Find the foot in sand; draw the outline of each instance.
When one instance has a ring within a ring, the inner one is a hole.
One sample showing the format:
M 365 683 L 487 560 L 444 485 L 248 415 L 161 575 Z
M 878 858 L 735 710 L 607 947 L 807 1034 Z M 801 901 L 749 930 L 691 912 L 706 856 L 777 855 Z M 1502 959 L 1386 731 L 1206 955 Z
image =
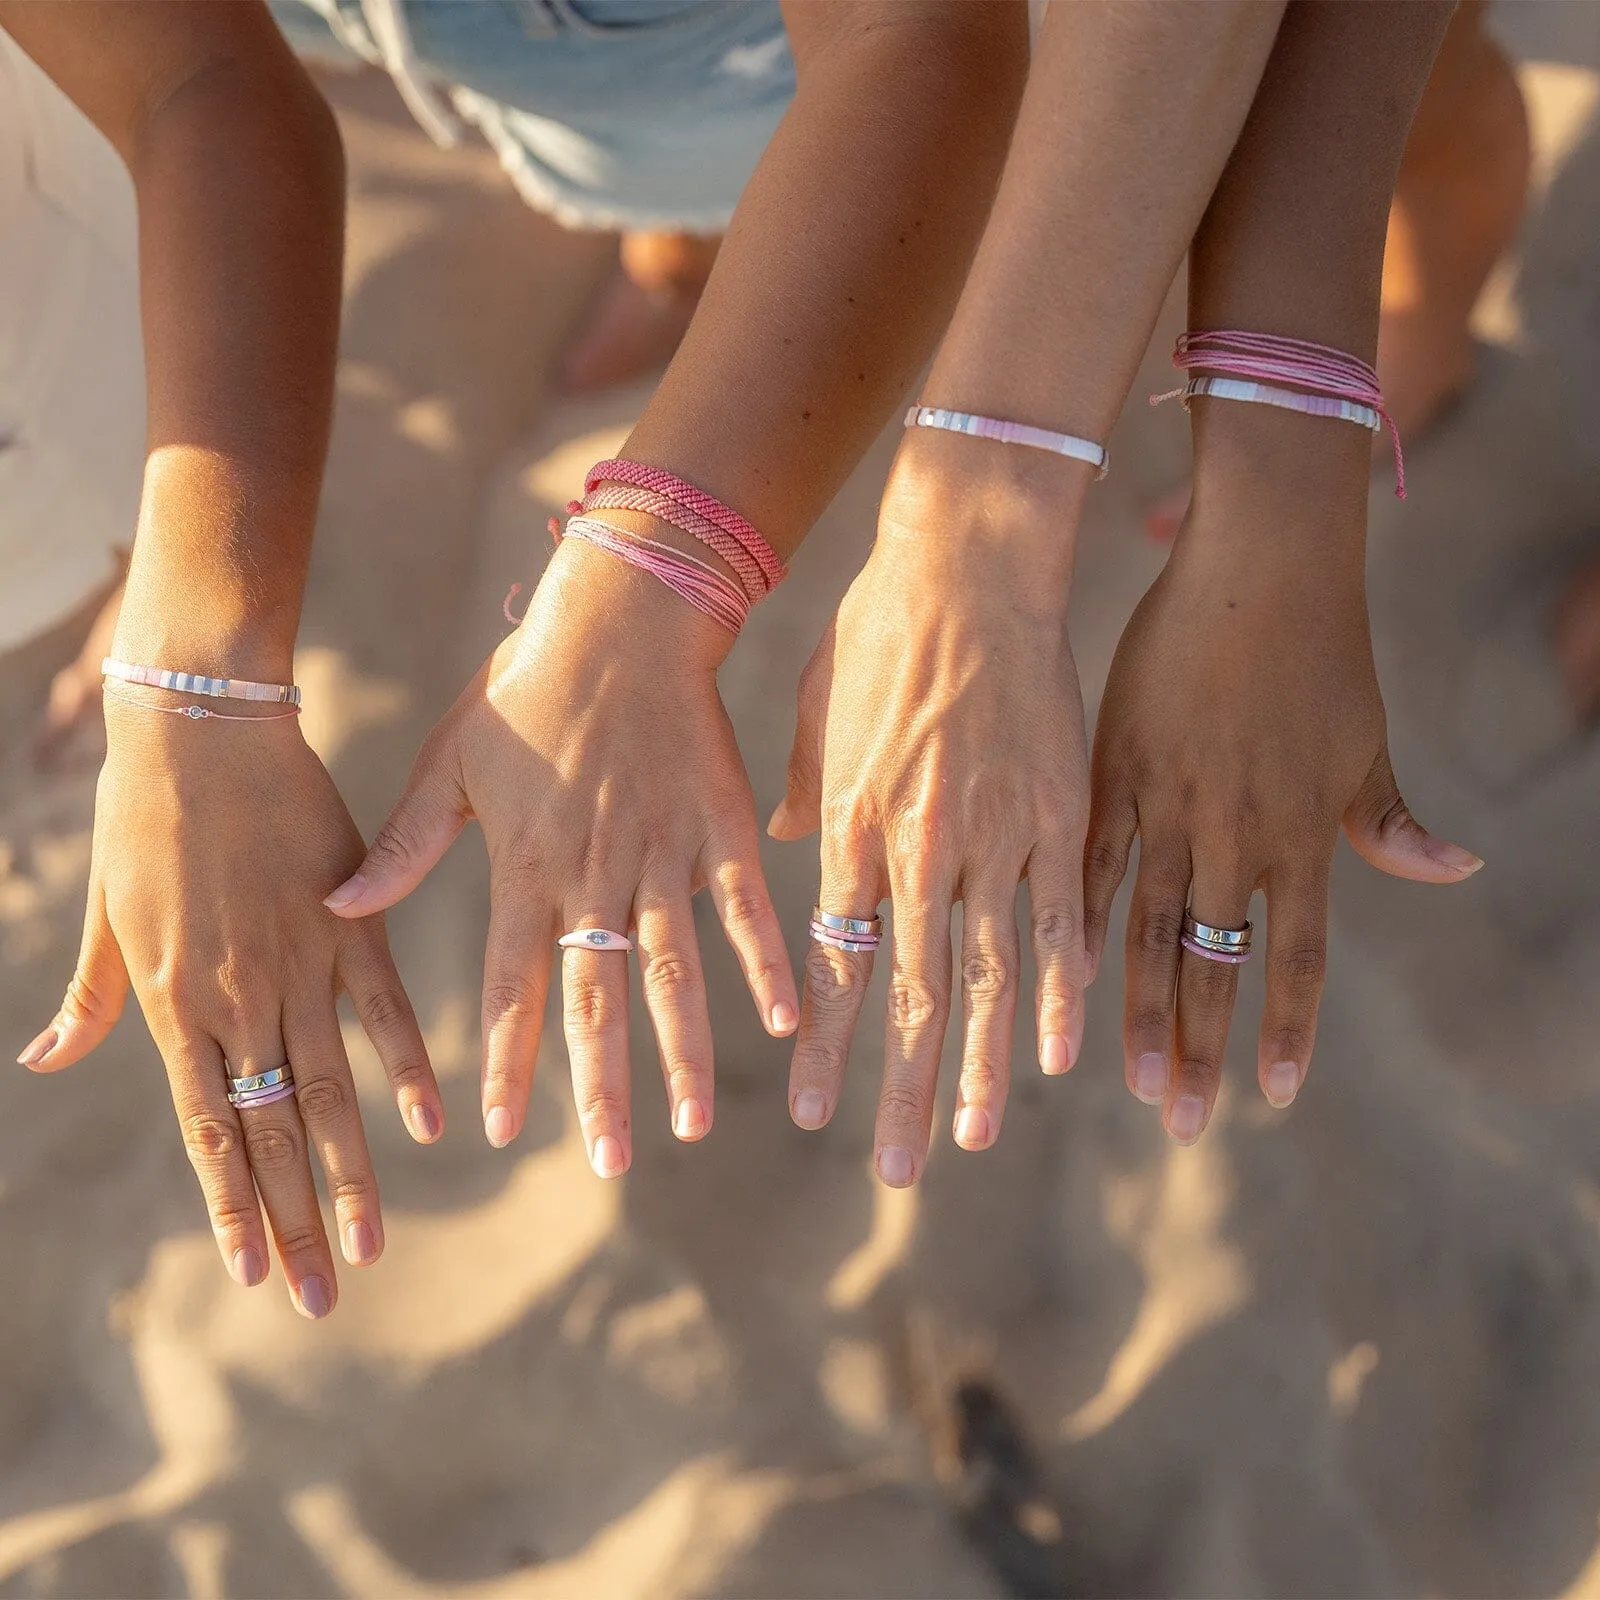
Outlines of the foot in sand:
M 573 394 L 603 390 L 662 367 L 671 359 L 689 324 L 716 257 L 721 237 L 666 233 L 630 233 L 621 242 L 621 270 L 600 299 L 590 323 L 579 335 L 563 361 L 562 380 L 565 390 Z

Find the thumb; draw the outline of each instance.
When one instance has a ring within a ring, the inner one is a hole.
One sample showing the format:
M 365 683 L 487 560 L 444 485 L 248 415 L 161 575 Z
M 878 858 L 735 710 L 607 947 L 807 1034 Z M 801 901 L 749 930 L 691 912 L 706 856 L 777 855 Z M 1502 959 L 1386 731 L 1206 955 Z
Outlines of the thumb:
M 51 1072 L 70 1066 L 95 1049 L 110 1032 L 123 1011 L 129 987 L 128 971 L 106 915 L 103 893 L 96 882 L 91 888 L 83 938 L 76 969 L 55 1019 L 18 1057 L 19 1063 L 36 1072 Z
M 767 831 L 773 839 L 795 841 L 819 829 L 822 785 L 823 730 L 831 685 L 833 630 L 831 626 L 803 675 L 798 695 L 797 726 L 788 763 L 785 795 L 768 822 Z
M 456 768 L 453 745 L 446 751 L 434 750 L 429 742 L 419 755 L 406 788 L 373 841 L 358 871 L 326 897 L 324 905 L 341 918 L 355 919 L 387 909 L 409 894 L 437 863 L 464 826 L 471 810 Z
M 1456 844 L 1435 838 L 1414 819 L 1399 792 L 1386 746 L 1380 750 L 1363 784 L 1344 815 L 1343 824 L 1351 845 L 1369 864 L 1393 876 L 1422 882 L 1453 883 L 1468 877 L 1484 865 L 1482 859 Z

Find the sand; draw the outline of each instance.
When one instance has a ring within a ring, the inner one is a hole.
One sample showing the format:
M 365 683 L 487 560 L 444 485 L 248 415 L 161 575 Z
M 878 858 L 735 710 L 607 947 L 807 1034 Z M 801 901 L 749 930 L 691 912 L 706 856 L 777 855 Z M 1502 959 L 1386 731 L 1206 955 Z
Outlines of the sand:
M 451 1133 L 431 1151 L 405 1139 L 359 1032 L 347 1029 L 387 1204 L 388 1254 L 375 1270 L 344 1273 L 337 1315 L 315 1326 L 292 1313 L 280 1285 L 242 1292 L 220 1271 L 147 1033 L 132 1014 L 96 1058 L 55 1079 L 0 1073 L 0 1596 L 409 1596 L 1600 1595 L 1600 1084 L 1594 1040 L 1600 1013 L 1600 742 L 1565 735 L 1538 609 L 1600 527 L 1600 8 L 1537 4 L 1501 19 L 1526 64 L 1544 189 L 1516 264 L 1485 299 L 1483 381 L 1409 461 L 1408 504 L 1374 481 L 1373 603 L 1398 773 L 1419 814 L 1490 859 L 1480 878 L 1452 893 L 1387 882 L 1344 853 L 1336 870 L 1332 963 L 1315 1073 L 1293 1112 L 1272 1114 L 1252 1086 L 1259 971 L 1247 971 L 1225 1101 L 1201 1145 L 1177 1151 L 1121 1086 L 1117 960 L 1107 962 L 1080 1068 L 1064 1083 L 1039 1079 L 1025 1037 L 1004 1137 L 983 1157 L 940 1143 L 918 1192 L 886 1192 L 868 1174 L 879 1026 L 865 1026 L 842 1113 L 822 1136 L 795 1132 L 784 1113 L 785 1050 L 763 1039 L 712 921 L 702 915 L 719 1041 L 718 1127 L 704 1146 L 679 1148 L 666 1131 L 653 1050 L 638 1030 L 635 1171 L 609 1186 L 586 1170 L 553 1030 L 524 1136 L 492 1153 L 476 1129 L 476 988 L 487 904 L 481 842 L 470 835 L 393 922 L 395 946 L 445 1085 Z M 605 241 L 564 235 L 522 210 L 484 152 L 435 153 L 371 78 L 338 89 L 354 184 L 350 295 L 336 432 L 299 665 L 311 733 L 365 830 L 379 823 L 421 737 L 498 635 L 500 595 L 544 558 L 543 518 L 642 405 L 644 389 L 573 404 L 551 397 L 552 360 L 610 267 Z M 33 774 L 21 750 L 32 704 L 73 641 L 67 628 L 5 659 L 0 698 L 0 1032 L 18 1047 L 47 1019 L 73 960 L 87 863 L 92 776 Z M 762 807 L 779 796 L 797 670 L 865 549 L 894 438 L 884 435 L 735 652 L 723 681 Z M 1182 417 L 1144 410 L 1171 328 L 1163 328 L 1112 451 L 1120 469 L 1093 499 L 1075 595 L 1077 654 L 1092 705 L 1122 620 L 1162 559 L 1140 532 L 1140 507 L 1183 472 Z M 798 956 L 815 872 L 811 846 L 770 847 L 768 868 Z M 979 1440 L 992 1494 L 1031 1502 L 997 1523 L 960 1440 Z M 994 1396 L 1019 1420 L 1037 1472 L 1007 1461 Z

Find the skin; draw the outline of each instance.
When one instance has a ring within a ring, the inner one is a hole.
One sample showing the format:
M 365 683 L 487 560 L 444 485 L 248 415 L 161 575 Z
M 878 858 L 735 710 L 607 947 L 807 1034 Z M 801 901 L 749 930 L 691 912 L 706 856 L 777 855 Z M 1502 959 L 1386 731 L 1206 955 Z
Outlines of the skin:
M 1328 880 L 1339 827 L 1365 860 L 1396 877 L 1456 883 L 1483 865 L 1472 853 L 1431 837 L 1413 820 L 1395 784 L 1368 628 L 1363 572 L 1370 440 L 1361 429 L 1267 407 L 1198 398 L 1192 405 L 1196 468 L 1193 500 L 1167 567 L 1140 604 L 1117 649 L 1097 727 L 1085 905 L 1091 959 L 1097 962 L 1135 833 L 1141 849 L 1128 922 L 1125 1034 L 1129 1088 L 1162 1108 L 1166 1129 L 1183 1144 L 1198 1138 L 1216 1102 L 1238 970 L 1179 950 L 1184 906 L 1213 926 L 1241 927 L 1257 889 L 1268 896 L 1267 995 L 1259 1042 L 1258 1081 L 1273 1106 L 1287 1106 L 1305 1081 L 1325 969 Z M 1196 237 L 1192 255 L 1190 327 L 1246 327 L 1308 339 L 1374 359 L 1386 218 L 1406 135 L 1452 7 L 1409 0 L 1291 4 L 1250 116 Z
M 470 817 L 480 821 L 491 861 L 492 911 L 485 957 L 483 1111 L 489 1141 L 504 1146 L 524 1125 L 559 933 L 596 926 L 635 934 L 675 1134 L 700 1139 L 714 1121 L 714 1052 L 690 900 L 707 886 L 769 1032 L 792 1033 L 799 999 L 760 865 L 753 799 L 715 682 L 733 639 L 655 580 L 589 546 L 569 541 L 556 551 L 519 629 L 497 649 L 426 743 L 405 792 L 358 871 L 327 903 L 342 917 L 361 917 L 396 903 L 429 871 Z M 622 454 L 669 469 L 737 508 L 787 557 L 878 433 L 949 316 L 993 195 L 1028 61 L 1025 8 L 1008 4 L 803 3 L 786 10 L 799 75 L 796 97 L 741 200 L 689 333 Z M 563 1020 L 580 1122 L 594 1169 L 606 1178 L 625 1172 L 633 1156 L 626 958 L 582 949 L 562 952 Z M 705 556 L 685 535 L 648 517 L 616 513 L 619 524 Z
M 877 542 L 805 674 L 786 799 L 769 826 L 782 839 L 821 829 L 821 905 L 840 914 L 867 915 L 888 894 L 894 913 L 884 1072 L 876 1129 L 876 1170 L 891 1185 L 915 1181 L 927 1157 L 941 1050 L 952 1004 L 951 906 L 965 901 L 959 974 L 965 1024 L 953 1133 L 963 1148 L 985 1149 L 1001 1130 L 1019 991 L 1018 881 L 1029 878 L 1040 1066 L 1059 1074 L 1075 1061 L 1083 1031 L 1082 850 L 1088 811 L 1088 755 L 1066 617 L 1076 526 L 1092 468 L 1039 452 L 918 429 L 906 434 L 881 510 Z M 1282 11 L 1271 4 L 1168 6 L 1082 2 L 1048 11 L 1001 190 L 954 319 L 922 392 L 923 401 L 1103 439 L 1121 406 L 1170 283 L 1246 115 Z M 790 1113 L 801 1127 L 821 1127 L 835 1111 L 873 957 L 812 947 L 790 1082 Z
M 261 6 L 120 2 L 0 5 L 0 22 L 100 128 L 128 165 L 138 196 L 150 445 L 135 545 L 113 646 L 118 657 L 218 675 L 288 682 L 329 422 L 338 320 L 343 218 L 343 158 L 332 119 Z M 98 791 L 88 911 L 79 961 L 59 1014 L 19 1059 L 38 1072 L 77 1062 L 107 1035 L 133 989 L 165 1063 L 180 1125 L 227 1269 L 244 1285 L 266 1277 L 270 1232 L 298 1310 L 315 1318 L 333 1309 L 338 1282 L 309 1161 L 313 1147 L 325 1172 L 344 1259 L 365 1266 L 383 1250 L 381 1209 L 334 1005 L 348 991 L 381 1056 L 413 1136 L 431 1141 L 443 1128 L 437 1085 L 378 919 L 354 928 L 331 917 L 318 902 L 360 856 L 361 840 L 327 773 L 290 720 L 196 723 L 149 709 L 190 698 L 142 688 L 106 695 L 107 754 Z M 293 1061 L 298 1097 L 236 1114 L 224 1096 L 224 1076 L 268 1069 Z

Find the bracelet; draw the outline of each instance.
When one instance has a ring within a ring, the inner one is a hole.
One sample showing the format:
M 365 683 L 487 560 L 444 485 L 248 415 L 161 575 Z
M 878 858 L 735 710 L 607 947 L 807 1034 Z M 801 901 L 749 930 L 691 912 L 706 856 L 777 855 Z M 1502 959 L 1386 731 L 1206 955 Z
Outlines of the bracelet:
M 564 535 L 596 546 L 658 579 L 696 609 L 737 636 L 747 617 L 751 605 L 741 589 L 705 563 L 667 546 L 621 531 L 593 517 L 579 516 L 568 520 Z
M 1097 480 L 1105 477 L 1109 469 L 1109 456 L 1105 447 L 1085 438 L 1024 424 L 941 408 L 913 405 L 905 415 L 905 428 L 927 427 L 1036 448 L 1091 464 L 1097 468 Z
M 103 691 L 112 698 L 150 711 L 183 716 L 192 720 L 226 720 L 242 722 L 264 722 L 300 716 L 301 709 L 297 704 L 287 711 L 258 715 L 227 714 L 194 704 L 177 706 L 155 704 L 123 692 L 108 689 Z
M 653 489 L 618 484 L 602 485 L 586 493 L 582 501 L 569 503 L 568 514 L 579 515 L 607 509 L 638 511 L 667 523 L 703 543 L 730 566 L 737 575 L 747 597 L 753 605 L 771 590 L 760 563 L 747 547 L 717 524 L 674 499 Z
M 1375 433 L 1382 430 L 1383 422 L 1379 412 L 1371 406 L 1343 398 L 1284 389 L 1250 380 L 1202 376 L 1188 381 L 1180 398 L 1187 408 L 1188 399 L 1198 395 L 1273 406 L 1307 415 L 1327 417 L 1355 423 Z
M 282 703 L 298 707 L 302 701 L 299 686 L 273 684 L 213 677 L 132 664 L 107 657 L 101 663 L 101 674 L 108 678 L 184 693 L 194 693 L 212 697 Z

